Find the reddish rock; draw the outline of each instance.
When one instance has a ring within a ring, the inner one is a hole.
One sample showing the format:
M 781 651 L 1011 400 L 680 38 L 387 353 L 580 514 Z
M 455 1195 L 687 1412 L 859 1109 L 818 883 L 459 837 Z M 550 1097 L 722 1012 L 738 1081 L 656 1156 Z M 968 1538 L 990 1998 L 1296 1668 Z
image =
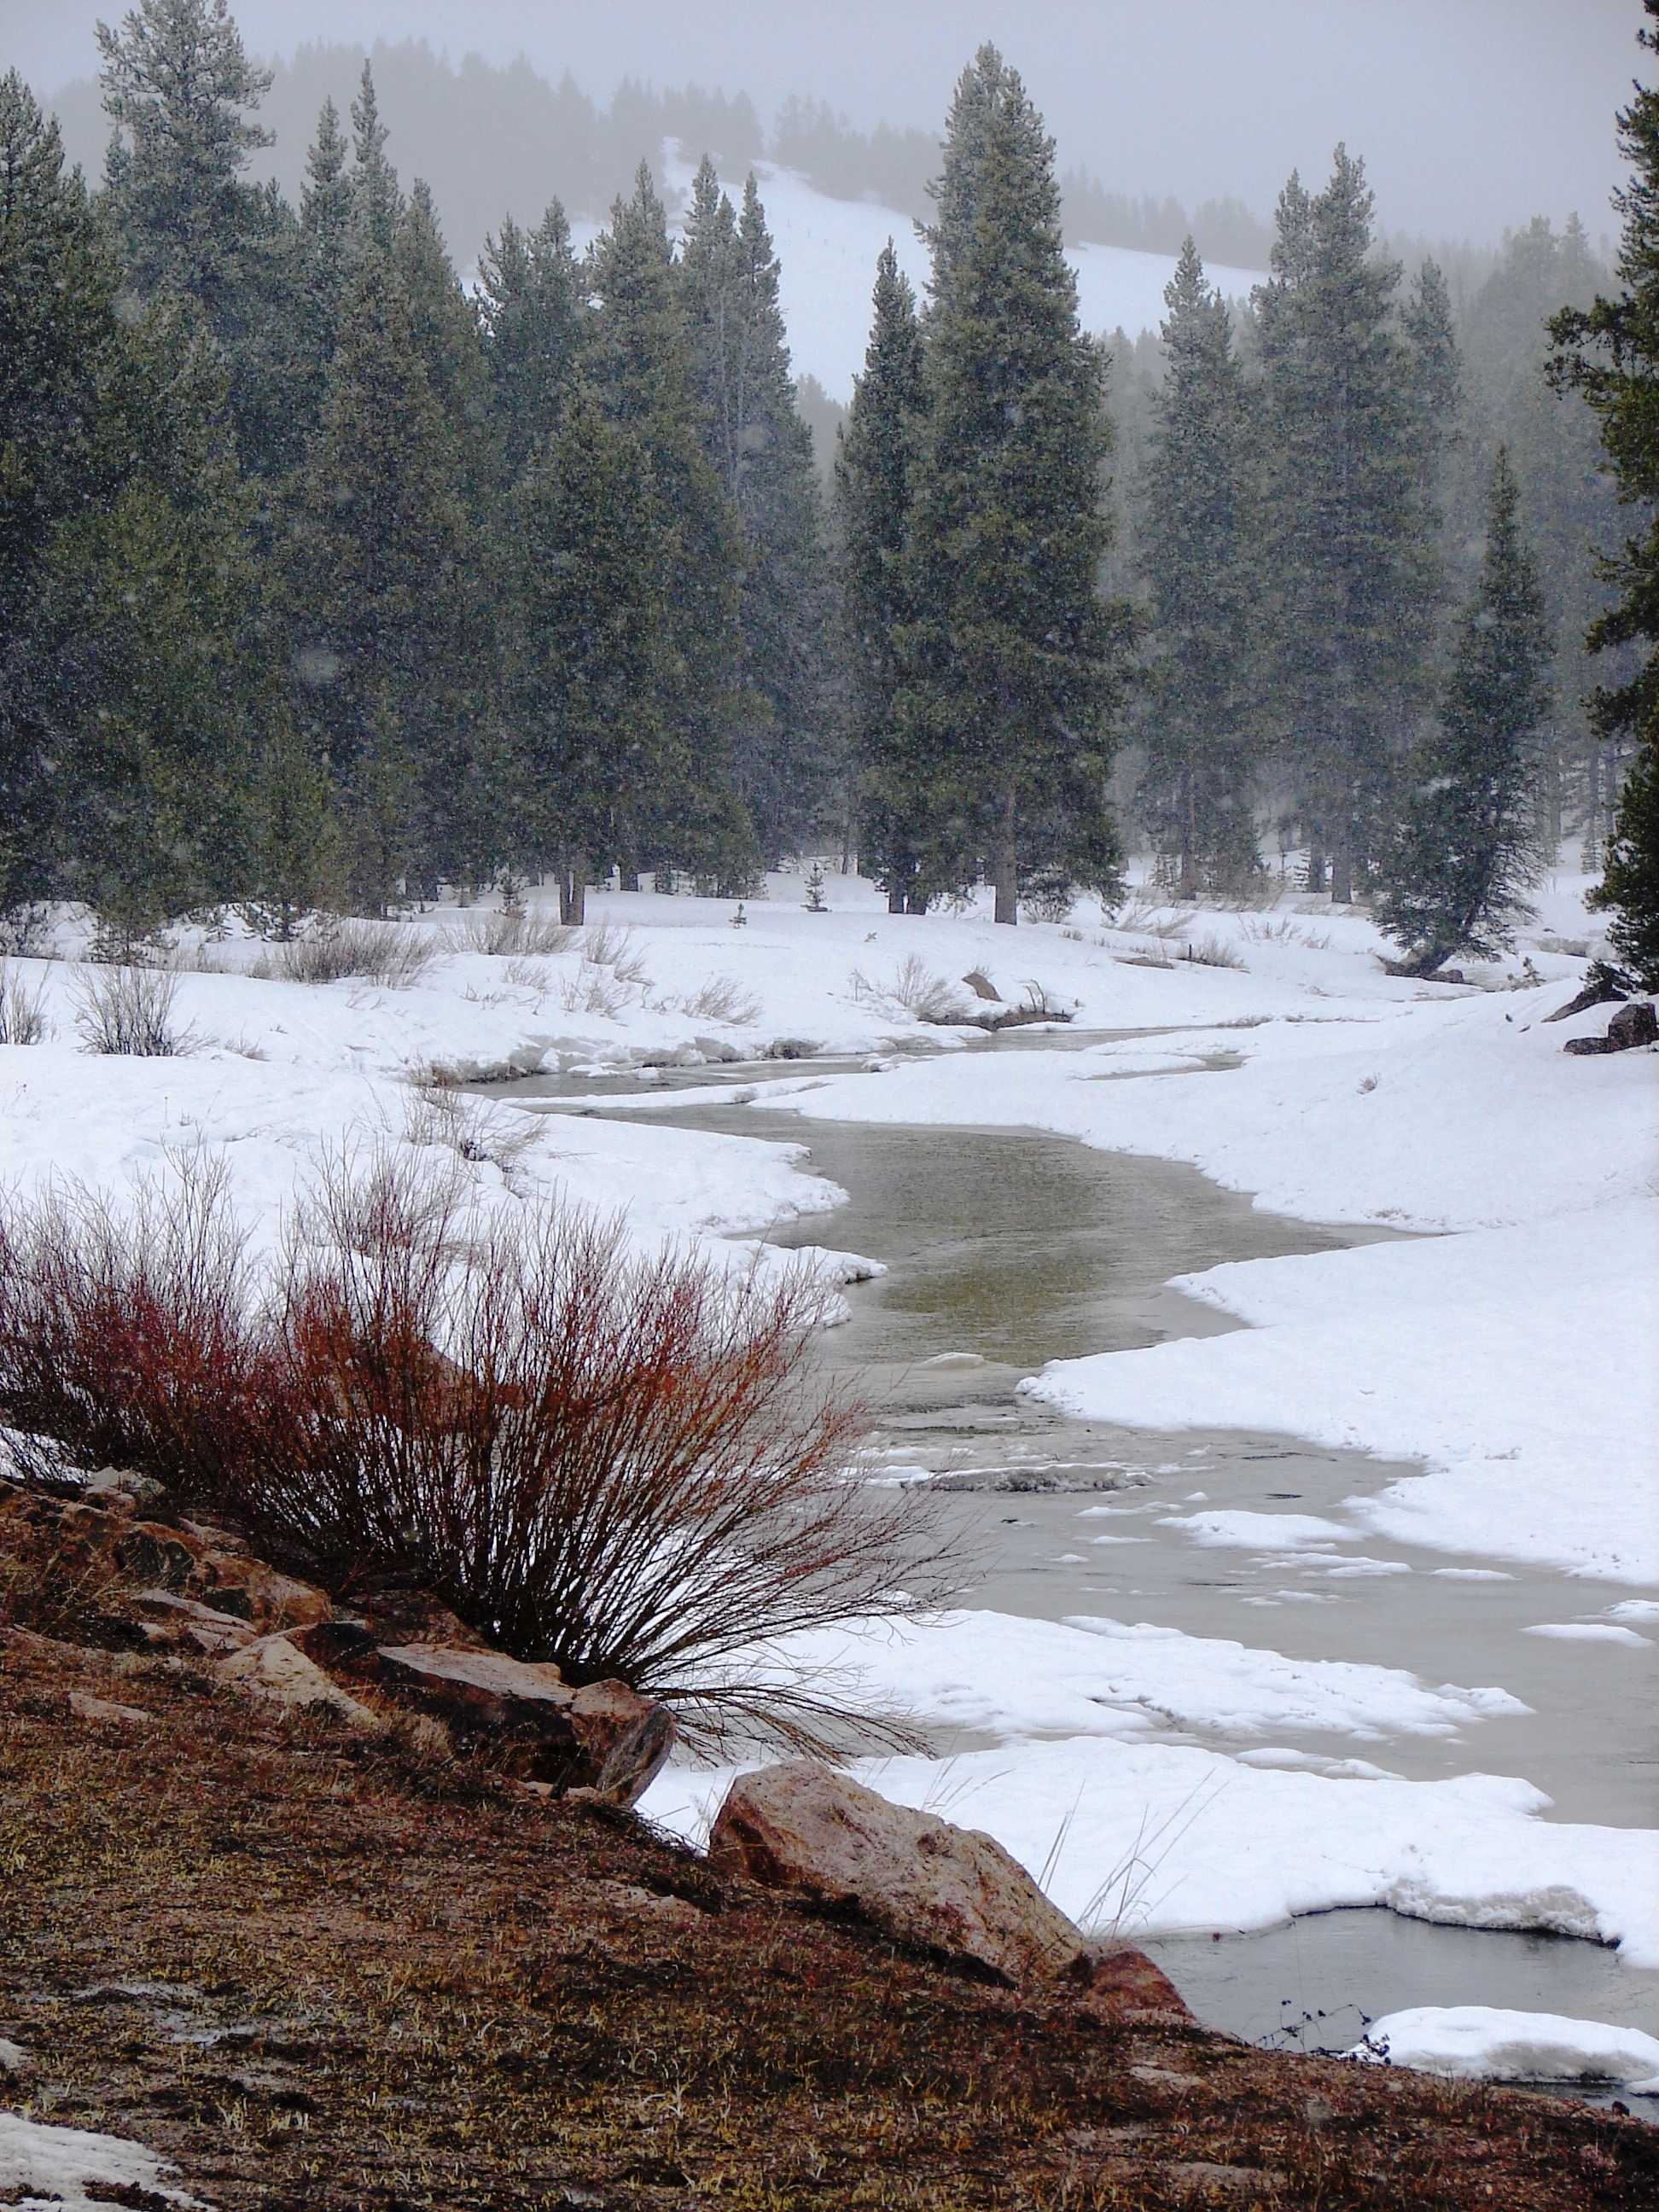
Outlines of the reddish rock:
M 1067 1968 L 1087 1948 L 1081 1931 L 1049 1901 L 1022 1867 L 991 1837 L 900 1807 L 828 1767 L 811 1762 L 786 1762 L 739 1778 L 731 1787 L 710 1834 L 710 1865 L 763 1883 L 850 1905 L 864 1917 L 903 1942 L 976 1960 L 1015 1983 L 1051 1978 Z

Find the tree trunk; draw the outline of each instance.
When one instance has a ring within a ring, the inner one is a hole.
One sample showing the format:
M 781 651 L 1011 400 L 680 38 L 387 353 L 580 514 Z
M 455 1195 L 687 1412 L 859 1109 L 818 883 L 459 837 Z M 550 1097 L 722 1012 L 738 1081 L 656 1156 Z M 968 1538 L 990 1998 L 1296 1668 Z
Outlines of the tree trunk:
M 560 921 L 563 927 L 585 927 L 585 900 L 588 873 L 588 863 L 585 854 L 575 853 L 562 861 L 559 871 Z
M 888 892 L 888 910 L 890 915 L 902 915 L 906 910 L 906 893 L 902 878 L 895 873 L 890 879 Z
M 1346 836 L 1332 854 L 1330 894 L 1333 903 L 1352 904 L 1352 864 Z
M 1016 817 L 1016 793 L 1011 786 L 1002 797 L 1000 835 L 992 854 L 995 896 L 994 923 L 1012 926 L 1018 923 L 1018 878 L 1015 844 Z
M 1324 856 L 1317 843 L 1310 843 L 1306 876 L 1306 890 L 1312 894 L 1322 894 L 1326 884 Z

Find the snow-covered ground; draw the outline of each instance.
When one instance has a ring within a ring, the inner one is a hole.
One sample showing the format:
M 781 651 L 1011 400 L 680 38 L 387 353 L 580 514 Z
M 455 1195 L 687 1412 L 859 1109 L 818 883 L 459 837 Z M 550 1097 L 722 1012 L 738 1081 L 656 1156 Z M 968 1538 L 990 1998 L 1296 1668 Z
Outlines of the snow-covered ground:
M 1640 1665 L 1659 1632 L 1659 1054 L 1571 1058 L 1563 1042 L 1605 1028 L 1607 1008 L 1547 1026 L 1601 942 L 1577 877 L 1559 874 L 1513 957 L 1431 987 L 1387 975 L 1368 921 L 1292 895 L 1252 911 L 1171 910 L 1140 898 L 1109 927 L 1091 906 L 1067 923 L 996 930 L 984 911 L 895 919 L 869 885 L 830 873 L 825 915 L 805 912 L 799 877 L 777 878 L 738 928 L 729 902 L 599 893 L 589 932 L 540 957 L 507 962 L 465 944 L 470 917 L 451 910 L 416 919 L 441 949 L 407 988 L 265 981 L 247 973 L 268 951 L 239 932 L 180 936 L 177 1014 L 193 1038 L 187 1055 L 142 1061 L 89 1054 L 76 1036 L 74 961 L 13 963 L 44 1000 L 52 1035 L 32 1048 L 0 1048 L 0 1186 L 58 1169 L 107 1186 L 197 1143 L 222 1148 L 240 1205 L 268 1231 L 318 1147 L 374 1131 L 397 1144 L 446 1141 L 417 1089 L 423 1077 L 538 1069 L 625 1087 L 626 1119 L 532 1116 L 471 1103 L 471 1171 L 491 1204 L 552 1189 L 629 1217 L 641 1240 L 696 1235 L 745 1263 L 770 1228 L 836 1206 L 834 1188 L 799 1172 L 793 1147 L 664 1126 L 661 1068 L 743 1060 L 744 1096 L 812 1119 L 1035 1128 L 1190 1164 L 1284 1214 L 1416 1232 L 1382 1244 L 1218 1267 L 1181 1285 L 1244 1328 L 1053 1364 L 1026 1386 L 1049 1405 L 1140 1427 L 1273 1430 L 1424 1467 L 1349 1501 L 1344 1519 L 1188 1504 L 1166 1516 L 1170 1540 L 1284 1557 L 1288 1571 L 1404 1572 L 1343 1552 L 1356 1536 L 1439 1552 L 1447 1582 L 1526 1571 L 1571 1577 L 1534 1626 L 1612 1668 Z M 893 1759 L 866 1769 L 884 1790 L 993 1831 L 1073 1910 L 1149 1929 L 1257 1927 L 1288 1913 L 1366 1902 L 1474 1926 L 1553 1929 L 1618 1943 L 1630 1964 L 1659 1967 L 1659 1838 L 1557 1819 L 1529 1781 L 1480 1771 L 1481 1730 L 1519 1711 L 1500 1658 L 1452 1684 L 1421 1680 L 1408 1645 L 1370 1665 L 1094 1617 L 1038 1623 L 971 1609 L 821 1655 L 863 1671 L 869 1696 L 975 1740 L 955 1758 Z M 1039 990 L 1074 1019 L 1048 1049 L 977 1051 L 971 1032 L 927 1026 L 910 1011 L 934 980 L 952 988 L 976 969 L 1012 1002 Z M 672 1769 L 647 1806 L 694 1833 L 721 1777 Z M 1446 1779 L 1401 1779 L 1377 1746 L 1419 1738 L 1449 1746 Z

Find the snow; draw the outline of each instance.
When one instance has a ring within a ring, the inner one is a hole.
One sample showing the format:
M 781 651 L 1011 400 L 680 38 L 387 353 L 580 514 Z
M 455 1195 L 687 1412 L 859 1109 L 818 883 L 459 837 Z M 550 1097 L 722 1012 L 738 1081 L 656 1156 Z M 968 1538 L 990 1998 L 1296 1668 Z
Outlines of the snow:
M 1640 2094 L 1659 2094 L 1659 2039 L 1638 2030 L 1546 2014 L 1468 2006 L 1447 2008 L 1425 2007 L 1399 2011 L 1375 2021 L 1349 2057 L 1388 2063 L 1453 2077 L 1515 2081 L 1565 2081 L 1619 2085 Z
M 1438 1782 L 1368 1778 L 1251 1765 L 1207 1748 L 1092 1737 L 1018 1742 L 942 1759 L 913 1756 L 859 1762 L 850 1771 L 890 1799 L 993 1834 L 1085 1930 L 1131 1936 L 1261 1929 L 1304 1912 L 1380 1905 L 1415 1918 L 1470 1928 L 1551 1932 L 1618 1944 L 1627 1965 L 1659 1968 L 1659 1855 L 1652 1832 L 1543 1820 L 1549 1800 L 1522 1779 L 1472 1772 Z M 738 1769 L 669 1766 L 640 1802 L 643 1814 L 690 1841 L 700 1841 Z
M 1138 1737 L 1194 1729 L 1247 1739 L 1273 1732 L 1340 1734 L 1372 1743 L 1395 1733 L 1449 1738 L 1491 1717 L 1524 1715 L 1529 1708 L 1500 1688 L 1428 1685 L 1407 1670 L 1356 1662 L 1301 1661 L 1224 1638 L 1197 1638 L 1156 1624 L 1080 1615 L 1055 1623 L 977 1609 L 933 1614 L 925 1625 L 870 1624 L 780 1639 L 765 1661 L 793 1679 L 832 1682 L 854 1710 L 898 1711 L 938 1732 L 992 1733 L 1006 1741 L 1049 1735 Z
M 183 2207 L 198 2207 L 203 2201 L 161 2180 L 168 2164 L 141 2145 L 124 2138 L 33 2122 L 13 2112 L 0 2112 L 0 2198 L 10 2212 L 94 2212 L 111 2201 L 106 2191 L 111 2186 L 147 2193 L 145 2201 L 158 2199 Z

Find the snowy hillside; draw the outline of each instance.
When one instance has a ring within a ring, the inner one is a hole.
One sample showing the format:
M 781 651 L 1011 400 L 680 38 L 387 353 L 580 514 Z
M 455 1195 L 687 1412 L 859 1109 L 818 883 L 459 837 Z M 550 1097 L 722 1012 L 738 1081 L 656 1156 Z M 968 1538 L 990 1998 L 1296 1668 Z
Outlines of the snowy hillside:
M 781 301 L 796 375 L 814 375 L 832 397 L 845 403 L 861 364 L 868 335 L 876 259 L 889 237 L 920 296 L 928 275 L 928 256 L 909 216 L 869 202 L 855 203 L 828 198 L 793 171 L 763 163 L 756 166 L 757 181 L 781 264 Z M 1067 251 L 1078 278 L 1082 322 L 1090 332 L 1107 336 L 1121 326 L 1132 336 L 1157 326 L 1164 313 L 1163 293 L 1176 265 L 1172 257 L 1085 243 Z M 1245 296 L 1265 272 L 1216 266 L 1210 276 L 1229 298 Z M 665 184 L 676 196 L 687 192 L 693 172 L 670 145 L 662 167 Z M 572 226 L 579 246 L 585 245 L 601 227 L 592 222 Z M 734 205 L 741 199 L 743 179 L 723 180 Z

